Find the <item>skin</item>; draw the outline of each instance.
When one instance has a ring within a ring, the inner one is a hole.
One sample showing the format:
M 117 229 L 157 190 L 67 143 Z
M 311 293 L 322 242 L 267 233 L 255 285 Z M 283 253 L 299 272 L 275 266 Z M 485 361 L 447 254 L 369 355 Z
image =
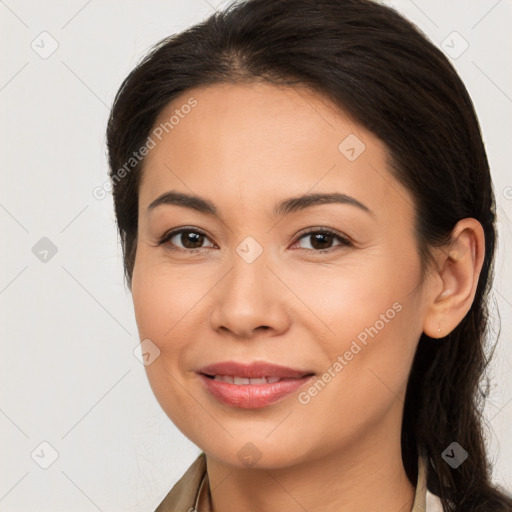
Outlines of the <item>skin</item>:
M 401 457 L 400 432 L 407 379 L 421 332 L 437 339 L 448 334 L 462 319 L 471 306 L 483 260 L 484 234 L 476 219 L 463 219 L 454 227 L 454 244 L 435 252 L 437 267 L 423 280 L 413 227 L 413 197 L 388 171 L 386 147 L 380 140 L 312 90 L 261 84 L 239 85 L 224 84 L 186 90 L 162 111 L 154 126 L 166 120 L 192 96 L 199 102 L 147 155 L 139 193 L 139 218 L 137 252 L 131 287 L 140 339 L 151 339 L 161 353 L 146 369 L 152 390 L 167 415 L 186 436 L 206 453 L 213 508 L 217 511 L 385 511 L 411 510 L 415 488 L 406 477 Z M 397 302 L 401 308 L 307 405 L 299 402 L 297 393 L 262 409 L 248 410 L 221 404 L 206 391 L 195 370 L 219 361 L 266 361 L 323 375 L 366 327 L 373 326 Z M 324 204 L 276 217 L 270 215 L 275 204 L 294 195 L 337 191 L 352 196 L 372 210 L 372 215 L 350 204 Z M 148 205 L 162 193 L 172 190 L 200 196 L 215 203 L 219 215 L 207 215 L 178 205 L 162 205 L 148 211 Z M 157 242 L 168 230 L 185 226 L 207 234 L 194 247 L 202 247 L 198 253 L 188 253 L 180 234 L 160 247 Z M 308 228 L 330 228 L 353 241 L 348 247 L 335 238 L 324 246 L 331 252 L 316 254 L 313 237 L 301 234 Z M 235 250 L 248 235 L 254 238 L 264 251 L 253 263 L 247 263 Z M 337 147 L 351 133 L 365 144 L 365 150 L 352 162 Z M 246 465 L 236 454 L 250 441 L 261 456 L 255 465 Z

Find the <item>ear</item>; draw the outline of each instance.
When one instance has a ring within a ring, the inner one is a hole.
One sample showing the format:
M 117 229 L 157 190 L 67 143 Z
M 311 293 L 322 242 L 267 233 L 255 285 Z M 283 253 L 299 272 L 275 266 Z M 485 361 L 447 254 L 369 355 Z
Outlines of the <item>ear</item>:
M 436 258 L 437 268 L 434 273 L 436 283 L 429 294 L 423 328 L 423 332 L 432 338 L 442 338 L 448 335 L 463 319 L 471 307 L 476 291 L 485 253 L 485 237 L 482 225 L 475 218 L 466 218 L 459 221 L 452 231 L 452 240 L 447 247 L 439 248 Z

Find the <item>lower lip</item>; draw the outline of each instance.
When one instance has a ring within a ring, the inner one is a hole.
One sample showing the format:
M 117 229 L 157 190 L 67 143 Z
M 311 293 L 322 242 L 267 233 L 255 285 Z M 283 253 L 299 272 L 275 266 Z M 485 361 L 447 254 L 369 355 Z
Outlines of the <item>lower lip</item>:
M 287 396 L 296 391 L 313 377 L 313 375 L 291 379 L 284 379 L 275 383 L 270 383 L 254 385 L 249 384 L 243 385 L 238 385 L 212 379 L 202 374 L 199 374 L 207 389 L 212 395 L 222 402 L 229 405 L 241 408 L 252 409 L 264 407 L 273 403 Z

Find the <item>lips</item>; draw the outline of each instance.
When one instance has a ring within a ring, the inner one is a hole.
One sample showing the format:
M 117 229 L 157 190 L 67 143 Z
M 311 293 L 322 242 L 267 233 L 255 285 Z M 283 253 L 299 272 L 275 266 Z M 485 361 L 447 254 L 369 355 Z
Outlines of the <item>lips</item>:
M 222 403 L 237 407 L 249 409 L 260 408 L 271 404 L 289 395 L 301 387 L 314 376 L 314 373 L 306 370 L 299 370 L 264 362 L 256 362 L 249 364 L 244 364 L 228 361 L 206 366 L 197 371 L 208 392 Z
M 227 361 L 205 366 L 197 372 L 213 377 L 217 375 L 254 379 L 266 377 L 277 377 L 281 379 L 288 378 L 299 378 L 314 372 L 294 369 L 265 362 L 256 362 L 248 364 L 243 364 L 231 361 Z
M 216 375 L 212 377 L 215 380 L 229 383 L 237 385 L 257 385 L 269 383 L 274 383 L 280 381 L 282 378 L 275 376 L 256 378 L 248 378 L 239 376 L 221 375 Z

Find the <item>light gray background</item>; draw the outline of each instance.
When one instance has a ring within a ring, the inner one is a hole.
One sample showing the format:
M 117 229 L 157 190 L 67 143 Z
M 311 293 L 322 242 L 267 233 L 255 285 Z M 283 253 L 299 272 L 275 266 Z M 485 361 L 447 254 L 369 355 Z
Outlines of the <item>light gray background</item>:
M 132 352 L 138 343 L 131 298 L 123 283 L 121 253 L 116 234 L 111 196 L 95 199 L 93 190 L 108 181 L 104 133 L 111 100 L 125 76 L 153 43 L 208 16 L 221 2 L 205 1 L 38 1 L 0 0 L 0 37 L 1 173 L 0 204 L 1 246 L 0 299 L 2 356 L 0 360 L 0 511 L 152 511 L 200 451 L 178 431 L 161 410 L 151 392 L 142 365 Z M 512 343 L 512 311 L 511 266 L 511 233 L 512 191 L 511 160 L 512 78 L 510 69 L 512 10 L 511 0 L 414 0 L 388 1 L 420 27 L 439 46 L 444 47 L 468 87 L 480 119 L 493 174 L 498 204 L 500 240 L 493 297 L 501 317 L 501 339 L 495 354 L 493 388 L 486 408 L 490 452 L 495 463 L 494 480 L 512 491 Z M 47 241 L 39 242 L 45 236 L 57 247 L 57 254 L 44 253 Z M 53 44 L 59 47 L 48 57 Z

